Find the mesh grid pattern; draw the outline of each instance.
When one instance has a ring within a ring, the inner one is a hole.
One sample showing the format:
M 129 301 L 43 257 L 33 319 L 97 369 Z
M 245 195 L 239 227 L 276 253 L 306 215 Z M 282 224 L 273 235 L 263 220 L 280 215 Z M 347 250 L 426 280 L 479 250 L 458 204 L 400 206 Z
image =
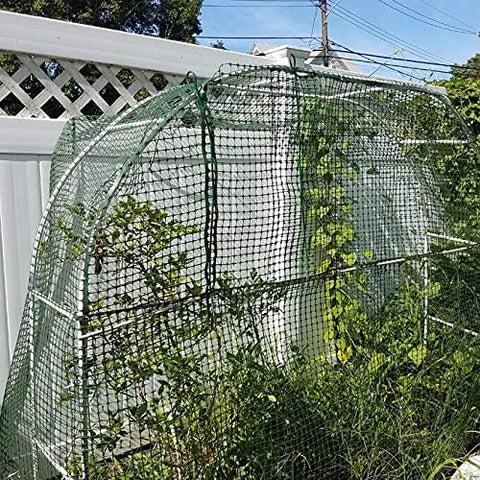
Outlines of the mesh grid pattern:
M 52 195 L 37 238 L 25 311 L 0 418 L 0 476 L 24 480 L 83 479 L 417 479 L 448 472 L 452 464 L 438 468 L 447 458 L 460 458 L 476 445 L 478 373 L 477 332 L 480 328 L 477 237 L 469 226 L 480 212 L 459 208 L 462 200 L 451 168 L 452 160 L 476 154 L 471 136 L 446 99 L 432 89 L 284 68 L 234 67 L 201 86 L 190 76 L 185 84 L 150 98 L 116 118 L 71 120 L 61 136 L 52 164 Z

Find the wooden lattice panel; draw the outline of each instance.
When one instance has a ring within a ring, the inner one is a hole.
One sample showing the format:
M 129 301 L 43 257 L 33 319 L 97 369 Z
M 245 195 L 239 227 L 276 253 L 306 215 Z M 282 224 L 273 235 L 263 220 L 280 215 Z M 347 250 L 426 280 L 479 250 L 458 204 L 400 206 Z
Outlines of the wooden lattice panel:
M 179 83 L 180 77 L 143 69 L 65 59 L 55 59 L 15 52 L 0 51 L 0 115 L 41 118 L 67 118 L 79 115 L 88 115 L 115 114 L 149 96 Z

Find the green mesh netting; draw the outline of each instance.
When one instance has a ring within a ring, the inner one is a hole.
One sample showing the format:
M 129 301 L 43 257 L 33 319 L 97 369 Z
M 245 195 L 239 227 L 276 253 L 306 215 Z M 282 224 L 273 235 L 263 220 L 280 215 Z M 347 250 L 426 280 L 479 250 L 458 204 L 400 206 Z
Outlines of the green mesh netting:
M 95 121 L 78 119 L 67 124 L 52 163 L 52 195 L 37 238 L 25 311 L 0 418 L 0 478 L 32 480 L 72 479 L 174 480 L 213 479 L 440 479 L 454 471 L 455 462 L 477 446 L 480 359 L 477 340 L 480 323 L 479 193 L 462 174 L 475 159 L 473 140 L 443 94 L 429 88 L 285 68 L 232 67 L 200 87 L 192 75 L 185 84 L 149 99 L 117 118 Z

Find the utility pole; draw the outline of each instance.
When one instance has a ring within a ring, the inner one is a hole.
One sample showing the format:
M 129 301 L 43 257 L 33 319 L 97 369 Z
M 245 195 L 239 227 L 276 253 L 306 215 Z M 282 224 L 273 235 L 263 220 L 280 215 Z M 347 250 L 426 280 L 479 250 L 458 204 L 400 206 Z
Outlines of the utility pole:
M 321 10 L 322 26 L 322 52 L 323 66 L 328 67 L 329 63 L 328 54 L 328 35 L 327 12 L 327 0 L 320 0 L 319 6 Z

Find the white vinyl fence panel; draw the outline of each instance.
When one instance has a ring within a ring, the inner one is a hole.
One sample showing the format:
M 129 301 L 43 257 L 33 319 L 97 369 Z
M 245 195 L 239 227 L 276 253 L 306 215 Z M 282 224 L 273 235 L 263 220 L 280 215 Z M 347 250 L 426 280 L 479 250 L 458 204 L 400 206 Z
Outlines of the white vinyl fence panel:
M 29 274 L 33 241 L 49 194 L 49 180 L 50 156 L 54 145 L 64 124 L 64 121 L 5 117 L 0 117 L 0 399 L 2 397 L 22 315 Z
M 9 361 L 14 348 L 22 313 L 28 279 L 32 244 L 42 212 L 48 198 L 49 155 L 27 154 L 8 154 L 0 153 L 0 160 L 0 394 L 3 390 L 8 372 Z

